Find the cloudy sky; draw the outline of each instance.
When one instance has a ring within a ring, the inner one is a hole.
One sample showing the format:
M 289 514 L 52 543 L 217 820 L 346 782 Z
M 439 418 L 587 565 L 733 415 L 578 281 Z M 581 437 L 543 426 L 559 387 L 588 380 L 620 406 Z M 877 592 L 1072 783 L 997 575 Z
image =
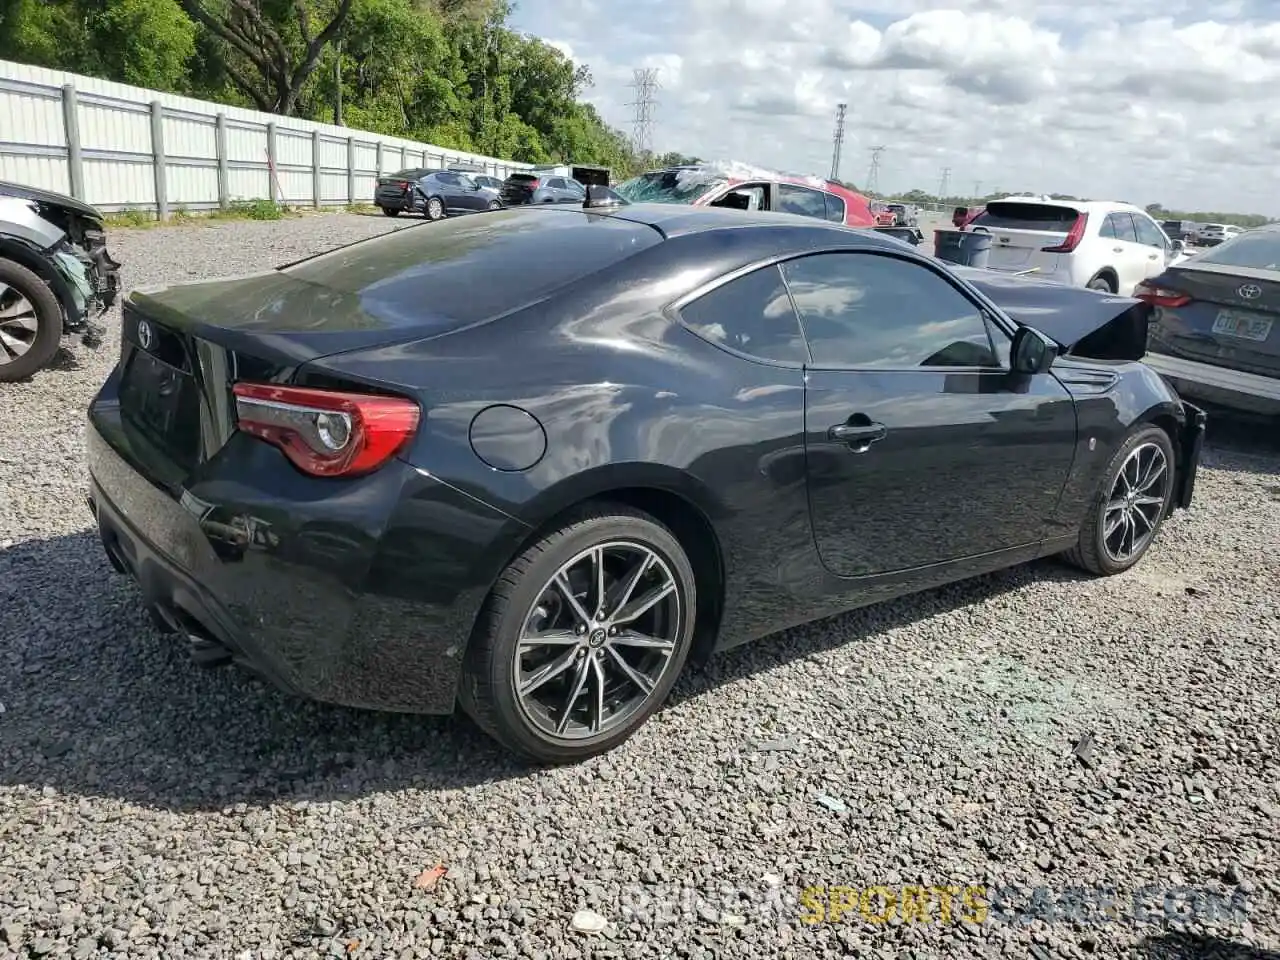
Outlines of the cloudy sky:
M 611 124 L 630 131 L 633 68 L 657 67 L 661 86 L 655 111 L 654 148 L 825 175 L 830 169 L 836 103 L 849 104 L 841 176 L 863 186 L 870 166 L 870 146 L 882 145 L 880 188 L 938 190 L 944 167 L 950 167 L 950 192 L 1005 190 L 1069 193 L 1184 209 L 1280 213 L 1280 0 L 669 0 L 518 0 L 516 27 L 543 37 L 591 68 L 596 82 L 589 96 Z

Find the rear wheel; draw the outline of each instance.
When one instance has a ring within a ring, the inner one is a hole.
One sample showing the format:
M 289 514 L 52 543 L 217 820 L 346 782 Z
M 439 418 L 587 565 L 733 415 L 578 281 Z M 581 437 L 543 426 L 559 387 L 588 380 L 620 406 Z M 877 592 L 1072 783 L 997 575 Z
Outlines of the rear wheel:
M 1109 278 L 1104 275 L 1099 275 L 1090 280 L 1086 287 L 1091 289 L 1115 294 L 1116 290 Z
M 437 221 L 443 218 L 445 214 L 445 210 L 443 202 L 437 197 L 429 197 L 426 203 L 425 214 L 427 219 L 433 221 Z
M 50 288 L 32 271 L 13 261 L 0 259 L 0 382 L 12 382 L 26 378 L 48 364 L 57 352 L 63 331 L 63 316 L 61 306 Z
M 379 209 L 381 209 L 384 215 L 390 217 L 394 217 L 399 215 L 400 211 L 397 209 L 383 207 Z
M 631 736 L 665 700 L 688 656 L 695 618 L 696 599 L 694 573 L 685 552 L 669 529 L 644 513 L 621 505 L 596 507 L 583 511 L 538 541 L 507 567 L 486 604 L 469 648 L 460 697 L 462 706 L 481 728 L 510 749 L 541 763 L 575 762 L 613 748 Z
M 1112 575 L 1125 571 L 1139 562 L 1154 541 L 1173 496 L 1175 460 L 1172 443 L 1167 433 L 1156 426 L 1144 425 L 1132 432 L 1113 457 L 1091 502 L 1080 531 L 1078 545 L 1065 555 L 1070 562 L 1096 575 Z
M 497 210 L 501 209 L 501 203 L 495 200 L 489 203 L 488 208 L 491 211 Z

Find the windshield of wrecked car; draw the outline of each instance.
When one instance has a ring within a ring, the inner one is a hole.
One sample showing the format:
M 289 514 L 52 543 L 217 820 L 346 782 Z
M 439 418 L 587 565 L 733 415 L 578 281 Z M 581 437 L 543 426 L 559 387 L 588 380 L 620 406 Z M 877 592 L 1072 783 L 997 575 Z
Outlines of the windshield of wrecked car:
M 1269 230 L 1264 232 L 1240 234 L 1196 258 L 1202 263 L 1266 270 L 1280 270 L 1280 231 Z
M 614 191 L 630 202 L 648 202 L 682 204 L 690 204 L 716 187 L 728 182 L 725 178 L 699 170 L 680 169 L 646 173 L 626 181 L 616 187 Z

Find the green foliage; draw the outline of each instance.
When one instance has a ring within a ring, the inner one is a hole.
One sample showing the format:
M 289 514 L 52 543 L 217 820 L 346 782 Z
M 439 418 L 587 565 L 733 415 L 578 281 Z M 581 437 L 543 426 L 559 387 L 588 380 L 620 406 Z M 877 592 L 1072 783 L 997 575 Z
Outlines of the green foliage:
M 1154 218 L 1160 220 L 1188 220 L 1203 223 L 1218 223 L 1235 225 L 1248 229 L 1276 221 L 1263 215 L 1216 212 L 1190 212 L 1166 209 L 1159 202 L 1145 206 L 1146 211 Z
M 542 41 L 509 28 L 509 0 L 0 0 L 0 58 L 102 77 L 131 84 L 320 121 L 341 123 L 361 129 L 524 162 L 570 162 L 608 166 L 620 178 L 650 166 L 697 161 L 679 153 L 637 159 L 625 136 L 579 98 L 594 84 L 590 71 Z
M 273 200 L 258 198 L 252 200 L 231 202 L 230 207 L 231 215 L 249 219 L 263 221 L 282 219 L 286 209 Z

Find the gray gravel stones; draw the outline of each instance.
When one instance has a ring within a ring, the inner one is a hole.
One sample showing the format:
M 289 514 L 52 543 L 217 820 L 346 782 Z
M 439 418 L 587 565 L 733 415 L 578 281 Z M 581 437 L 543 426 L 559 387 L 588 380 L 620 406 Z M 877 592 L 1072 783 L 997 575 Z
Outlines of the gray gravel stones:
M 1055 563 L 1036 564 L 798 629 L 722 657 L 680 683 L 671 704 L 619 751 L 576 768 L 531 773 L 460 720 L 371 715 L 296 702 L 235 671 L 201 672 L 151 629 L 132 586 L 109 571 L 83 507 L 82 426 L 85 405 L 110 368 L 118 346 L 114 316 L 111 341 L 96 353 L 78 347 L 31 383 L 0 388 L 0 834 L 0 957 L 712 957 L 1227 956 L 1225 944 L 1280 949 L 1280 680 L 1280 446 L 1251 427 L 1216 424 L 1193 512 L 1173 519 L 1143 566 L 1124 577 L 1090 581 Z M 804 924 L 806 888 L 918 886 L 1030 889 L 1115 886 L 1126 904 L 1145 887 L 1149 922 L 958 923 L 868 922 L 857 907 L 839 923 Z M 111 233 L 129 286 L 259 269 L 408 223 L 338 213 L 283 221 Z M 1165 887 L 1194 888 L 1248 897 L 1246 913 L 1158 924 Z M 414 879 L 439 862 L 449 871 L 430 891 L 414 889 Z M 606 921 L 600 933 L 574 929 L 579 910 Z M 1088 767 L 1071 753 L 1083 735 L 1093 735 Z

